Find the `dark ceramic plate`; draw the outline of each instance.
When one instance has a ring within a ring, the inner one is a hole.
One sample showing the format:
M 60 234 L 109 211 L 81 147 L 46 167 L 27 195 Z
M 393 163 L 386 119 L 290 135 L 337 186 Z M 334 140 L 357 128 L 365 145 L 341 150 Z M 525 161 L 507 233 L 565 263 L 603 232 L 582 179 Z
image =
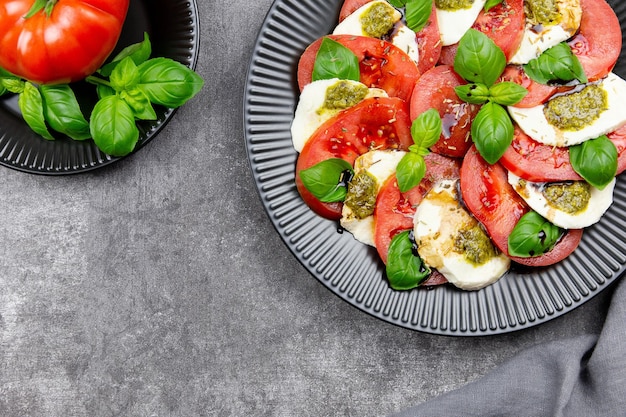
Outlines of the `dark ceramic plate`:
M 31 173 L 54 175 L 78 173 L 92 170 L 112 163 L 120 159 L 102 153 L 91 140 L 83 141 L 74 141 L 65 137 L 59 137 L 54 141 L 48 141 L 33 133 L 24 122 L 18 109 L 16 96 L 3 96 L 0 100 L 0 165 Z M 118 45 L 111 57 L 124 47 L 143 40 L 143 33 L 147 32 L 151 39 L 154 57 L 160 56 L 174 59 L 190 67 L 195 69 L 198 51 L 199 34 L 197 16 L 197 8 L 194 0 L 131 0 L 129 10 Z M 173 115 L 174 109 L 156 108 L 157 120 L 139 123 L 140 138 L 135 151 L 141 148 L 154 138 Z M 75 88 L 78 100 L 86 113 L 95 102 L 93 88 L 77 82 Z
M 583 304 L 618 279 L 626 268 L 626 177 L 619 178 L 615 191 L 615 202 L 600 223 L 588 228 L 579 247 L 568 259 L 552 267 L 532 270 L 514 269 L 493 285 L 477 292 L 464 292 L 448 286 L 402 292 L 391 290 L 384 276 L 384 265 L 379 261 L 375 250 L 358 242 L 348 233 L 338 233 L 336 223 L 322 219 L 309 210 L 298 195 L 294 182 L 294 166 L 297 155 L 291 144 L 290 126 L 298 95 L 295 72 L 299 57 L 308 44 L 331 31 L 337 19 L 342 0 L 275 0 L 258 35 L 247 78 L 244 105 L 244 123 L 249 162 L 263 203 L 278 233 L 293 253 L 311 274 L 338 296 L 359 309 L 383 320 L 407 328 L 430 333 L 454 336 L 475 336 L 505 333 L 534 326 L 564 314 Z M 622 29 L 626 34 L 626 4 L 620 0 L 611 0 L 622 24 Z M 626 59 L 623 55 L 615 71 L 622 77 L 626 77 Z

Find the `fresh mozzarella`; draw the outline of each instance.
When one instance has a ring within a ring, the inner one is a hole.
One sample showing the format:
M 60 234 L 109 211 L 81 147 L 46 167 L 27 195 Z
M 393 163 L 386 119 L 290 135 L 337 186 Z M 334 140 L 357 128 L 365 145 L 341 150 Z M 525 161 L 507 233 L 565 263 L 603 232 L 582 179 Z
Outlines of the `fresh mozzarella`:
M 522 41 L 518 50 L 510 60 L 510 63 L 523 65 L 536 58 L 546 50 L 572 37 L 577 31 L 580 25 L 582 13 L 582 9 L 580 5 L 580 0 L 557 0 L 557 10 L 560 15 L 560 19 L 555 25 L 540 25 L 527 19 Z
M 466 9 L 446 10 L 436 8 L 436 14 L 440 31 L 442 43 L 443 46 L 450 45 L 458 43 L 465 33 L 472 27 L 485 4 L 487 0 L 474 0 L 472 6 Z
M 602 112 L 599 117 L 586 127 L 575 130 L 563 130 L 551 124 L 544 114 L 545 105 L 528 108 L 509 107 L 509 113 L 522 130 L 533 139 L 544 144 L 552 146 L 570 146 L 578 144 L 590 139 L 596 138 L 616 130 L 626 123 L 626 81 L 611 72 L 599 85 L 607 92 L 607 109 Z
M 547 183 L 537 183 L 524 180 L 509 172 L 508 177 L 508 181 L 533 210 L 557 226 L 566 229 L 580 229 L 597 223 L 613 202 L 613 192 L 615 185 L 615 179 L 602 190 L 590 186 L 590 196 L 587 205 L 581 210 L 571 213 L 564 210 L 550 203 L 543 191 Z
M 397 165 L 406 153 L 402 151 L 388 150 L 376 150 L 365 153 L 357 158 L 354 165 L 354 173 L 355 177 L 365 171 L 375 179 L 377 188 L 375 193 L 378 193 L 388 178 L 395 174 Z M 342 217 L 340 220 L 340 224 L 343 228 L 351 233 L 358 241 L 371 246 L 375 246 L 375 220 L 373 215 L 361 218 L 345 203 L 342 209 Z
M 363 98 L 376 97 L 387 97 L 387 93 L 384 90 L 375 88 L 368 88 L 363 84 L 357 81 L 333 79 L 315 81 L 305 86 L 302 90 L 291 127 L 291 132 L 293 145 L 296 151 L 301 152 L 305 144 L 319 126 L 345 108 L 340 107 L 329 109 L 325 105 L 328 92 L 341 83 L 346 89 L 350 89 L 367 91 Z
M 434 185 L 419 205 L 414 218 L 414 235 L 418 248 L 418 252 L 424 263 L 436 269 L 446 277 L 448 281 L 457 287 L 466 290 L 476 290 L 491 284 L 499 279 L 510 268 L 510 259 L 496 249 L 477 220 L 468 213 L 459 201 L 457 189 L 458 181 L 454 180 L 444 180 Z M 485 256 L 479 263 L 472 259 L 472 254 L 468 248 L 474 246 L 481 248 L 476 252 Z M 462 242 L 468 242 L 467 246 Z
M 419 62 L 419 53 L 416 34 L 401 21 L 402 17 L 401 13 L 384 0 L 375 0 L 362 6 L 352 13 L 336 26 L 332 34 L 338 35 L 342 34 L 373 37 L 387 40 L 405 52 L 415 63 Z M 383 15 L 387 17 L 390 24 L 385 33 L 371 33 L 363 22 L 373 17 L 374 15 L 378 16 Z

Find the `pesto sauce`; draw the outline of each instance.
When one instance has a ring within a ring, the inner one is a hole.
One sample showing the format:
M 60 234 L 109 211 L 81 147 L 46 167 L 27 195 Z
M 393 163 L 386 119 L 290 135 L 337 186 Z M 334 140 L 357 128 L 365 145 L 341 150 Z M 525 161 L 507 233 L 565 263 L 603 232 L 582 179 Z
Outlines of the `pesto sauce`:
M 559 12 L 557 4 L 557 0 L 524 0 L 524 7 L 527 20 L 531 22 L 535 25 L 554 25 L 559 23 L 562 15 Z
M 392 30 L 395 24 L 394 15 L 395 10 L 387 3 L 375 3 L 363 13 L 360 20 L 363 30 L 368 37 L 381 38 Z
M 329 110 L 339 110 L 351 107 L 363 100 L 368 93 L 368 88 L 362 84 L 356 84 L 345 81 L 339 81 L 327 89 L 325 99 L 322 110 L 326 109 Z
M 362 219 L 367 217 L 373 214 L 375 208 L 378 186 L 376 179 L 371 174 L 366 171 L 361 171 L 352 178 L 348 184 L 348 191 L 344 202 L 353 212 L 357 218 Z
M 435 4 L 437 8 L 441 10 L 452 11 L 471 8 L 475 0 L 435 0 Z
M 544 115 L 550 124 L 562 130 L 566 130 L 573 131 L 581 129 L 595 121 L 604 111 L 608 109 L 608 96 L 605 90 L 601 87 L 597 85 L 589 85 L 578 92 L 561 96 L 551 99 L 544 108 Z
M 477 224 L 469 229 L 461 230 L 455 238 L 454 245 L 455 252 L 463 253 L 466 260 L 476 265 L 481 265 L 497 255 L 498 253 L 492 242 L 479 224 Z
M 581 212 L 588 206 L 591 196 L 591 185 L 584 181 L 573 181 L 560 183 L 548 184 L 543 187 L 542 193 L 550 205 L 569 214 L 575 214 Z

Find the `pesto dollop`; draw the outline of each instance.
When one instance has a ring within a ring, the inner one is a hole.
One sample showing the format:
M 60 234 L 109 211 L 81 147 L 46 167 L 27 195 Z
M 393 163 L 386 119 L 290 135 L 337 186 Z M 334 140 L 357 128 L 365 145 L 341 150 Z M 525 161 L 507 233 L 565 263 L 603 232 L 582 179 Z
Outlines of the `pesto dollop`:
M 531 22 L 535 25 L 543 25 L 545 26 L 558 24 L 562 18 L 557 6 L 557 0 L 524 0 L 524 7 L 527 20 Z
M 474 0 L 435 0 L 435 4 L 438 9 L 442 10 L 451 11 L 463 9 L 468 9 L 472 7 Z
M 357 218 L 362 219 L 367 217 L 373 214 L 375 207 L 378 188 L 378 185 L 375 177 L 365 170 L 363 170 L 355 175 L 348 184 L 348 191 L 344 202 L 353 212 Z
M 462 253 L 466 260 L 476 265 L 481 265 L 485 263 L 490 259 L 496 256 L 499 253 L 485 232 L 478 223 L 476 225 L 468 229 L 459 231 L 455 238 L 454 245 L 455 252 Z
M 542 193 L 550 205 L 569 214 L 575 214 L 581 212 L 588 206 L 591 196 L 591 185 L 584 181 L 567 182 L 548 184 L 543 187 Z
M 367 9 L 362 15 L 360 19 L 363 30 L 368 37 L 381 38 L 392 30 L 395 24 L 394 13 L 395 9 L 387 3 L 375 3 Z
M 550 124 L 563 130 L 575 131 L 587 126 L 597 119 L 604 111 L 608 109 L 608 97 L 607 93 L 601 86 L 593 84 L 585 87 L 581 91 L 556 97 L 550 100 L 544 108 L 544 115 Z
M 352 83 L 343 80 L 336 83 L 327 89 L 324 103 L 322 109 L 333 110 L 339 110 L 351 107 L 363 100 L 368 93 L 368 89 L 364 84 Z

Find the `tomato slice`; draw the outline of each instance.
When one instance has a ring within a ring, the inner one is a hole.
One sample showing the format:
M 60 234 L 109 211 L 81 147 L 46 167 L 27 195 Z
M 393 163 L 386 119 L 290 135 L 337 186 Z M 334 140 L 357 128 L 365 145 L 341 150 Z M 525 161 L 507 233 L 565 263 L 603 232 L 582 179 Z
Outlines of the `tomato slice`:
M 528 94 L 514 107 L 529 108 L 537 106 L 547 102 L 550 97 L 559 92 L 559 88 L 555 86 L 551 86 L 538 83 L 529 78 L 522 66 L 516 65 L 508 65 L 505 69 L 499 81 L 509 81 L 520 85 L 528 90 Z
M 527 205 L 508 182 L 506 170 L 498 163 L 490 165 L 481 157 L 474 145 L 465 156 L 460 173 L 460 187 L 463 200 L 467 208 L 483 225 L 494 243 L 503 253 L 508 254 L 508 237 L 519 220 L 529 209 Z M 524 258 L 512 257 L 511 259 L 517 263 L 529 266 L 549 266 L 564 259 L 575 250 L 582 236 L 582 230 L 570 230 L 561 239 L 551 251 L 543 255 L 531 258 Z
M 626 171 L 626 124 L 617 130 L 607 135 L 608 138 L 613 142 L 617 149 L 618 153 L 618 165 L 617 174 L 621 174 L 622 172 Z
M 407 150 L 410 145 L 414 143 L 410 131 L 411 122 L 406 102 L 398 98 L 369 98 L 352 107 L 341 112 L 321 125 L 307 142 L 298 157 L 295 173 L 295 180 L 298 191 L 307 205 L 315 212 L 323 217 L 336 220 L 341 217 L 342 203 L 322 203 L 305 188 L 300 179 L 300 171 L 311 167 L 324 160 L 332 158 L 341 158 L 352 164 L 358 156 L 372 149 L 398 149 Z
M 582 16 L 579 33 L 569 41 L 570 46 L 582 65 L 589 80 L 593 81 L 605 77 L 613 68 L 621 52 L 622 44 L 622 35 L 619 20 L 610 5 L 605 0 L 581 0 Z
M 387 92 L 389 96 L 401 98 L 408 101 L 413 91 L 413 87 L 420 76 L 417 66 L 404 51 L 390 43 L 379 39 L 362 36 L 344 35 L 328 35 L 328 37 L 340 43 L 355 53 L 359 60 L 361 73 L 360 81 L 369 87 L 381 88 Z M 299 61 L 297 77 L 300 91 L 311 82 L 315 59 L 323 38 L 320 38 L 311 44 L 304 52 Z
M 474 105 L 463 102 L 457 95 L 454 88 L 465 83 L 463 79 L 455 73 L 452 67 L 443 65 L 435 67 L 423 74 L 416 84 L 411 100 L 410 111 L 412 120 L 416 119 L 421 113 L 432 108 L 437 109 L 442 119 L 444 127 L 440 140 L 430 149 L 434 152 L 451 157 L 462 157 L 472 144 L 470 136 L 471 122 L 479 110 L 479 106 Z

